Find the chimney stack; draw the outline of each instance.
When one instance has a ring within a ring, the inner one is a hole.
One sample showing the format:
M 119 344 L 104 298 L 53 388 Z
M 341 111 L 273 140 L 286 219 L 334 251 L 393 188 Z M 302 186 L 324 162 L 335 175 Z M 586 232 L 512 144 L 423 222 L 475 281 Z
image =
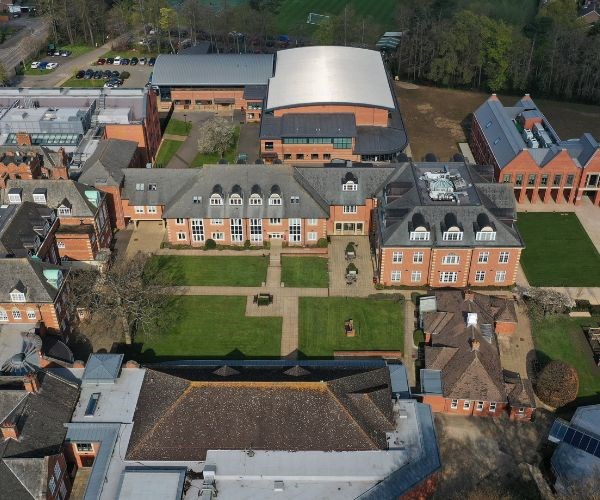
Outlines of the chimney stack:
M 35 372 L 25 375 L 23 381 L 24 385 L 24 389 L 29 393 L 35 393 L 39 392 L 40 384 L 36 373 Z
M 4 440 L 11 439 L 18 440 L 19 436 L 18 428 L 17 427 L 16 422 L 12 421 L 13 420 L 9 420 L 2 423 L 1 428 L 2 436 Z
M 18 146 L 31 146 L 32 144 L 31 137 L 29 133 L 23 132 L 19 132 L 17 133 L 16 134 L 16 142 Z
M 464 292 L 464 300 L 471 301 L 475 300 L 474 299 L 474 292 L 468 290 Z
M 471 350 L 472 352 L 479 351 L 480 346 L 480 342 L 478 340 L 474 339 L 472 339 L 471 344 Z

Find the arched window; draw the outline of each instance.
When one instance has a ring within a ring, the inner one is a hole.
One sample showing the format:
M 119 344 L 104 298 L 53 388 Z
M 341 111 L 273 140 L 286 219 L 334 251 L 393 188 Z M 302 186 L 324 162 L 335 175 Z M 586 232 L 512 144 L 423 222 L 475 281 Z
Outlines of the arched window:
M 272 193 L 269 198 L 269 205 L 281 205 L 282 203 L 282 199 L 280 195 L 276 193 Z
M 217 205 L 223 205 L 223 199 L 221 195 L 217 193 L 215 193 L 211 195 L 210 200 L 210 205 L 216 206 Z
M 249 201 L 250 205 L 262 205 L 262 199 L 259 194 L 255 194 L 257 193 L 251 195 Z

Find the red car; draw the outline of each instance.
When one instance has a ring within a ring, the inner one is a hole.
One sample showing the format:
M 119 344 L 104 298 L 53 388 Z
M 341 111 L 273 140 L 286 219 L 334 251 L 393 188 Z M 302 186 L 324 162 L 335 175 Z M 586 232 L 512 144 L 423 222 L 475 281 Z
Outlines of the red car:
M 104 65 L 106 63 L 106 59 L 104 58 L 99 58 L 96 63 L 98 65 Z

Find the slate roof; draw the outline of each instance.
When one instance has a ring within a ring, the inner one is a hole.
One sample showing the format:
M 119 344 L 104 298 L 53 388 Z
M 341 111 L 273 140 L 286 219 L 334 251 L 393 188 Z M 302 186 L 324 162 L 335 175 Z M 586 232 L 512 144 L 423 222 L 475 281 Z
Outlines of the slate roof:
M 459 290 L 435 291 L 438 312 L 424 312 L 424 332 L 432 333 L 431 346 L 425 346 L 425 369 L 441 370 L 442 393 L 445 398 L 479 401 L 504 402 L 508 400 L 501 366 L 497 340 L 493 332 L 488 340 L 482 333 L 483 325 L 490 324 L 494 327 L 494 323 L 498 316 L 516 318 L 514 314 L 514 305 L 511 300 L 474 293 L 472 301 Z M 477 313 L 477 326 L 467 325 L 465 315 L 470 312 Z M 440 312 L 450 313 L 440 321 Z M 472 348 L 474 340 L 479 342 L 479 348 Z
M 9 293 L 17 286 L 25 287 L 26 293 L 26 301 L 29 303 L 53 303 L 58 293 L 58 289 L 51 285 L 45 277 L 43 273 L 44 270 L 59 270 L 66 274 L 64 268 L 29 258 L 12 258 L 10 259 L 0 259 L 0 275 L 2 278 L 0 281 L 0 302 L 11 302 Z
M 109 139 L 101 141 L 94 152 L 85 163 L 81 174 L 78 181 L 84 184 L 93 185 L 98 184 L 116 186 L 120 186 L 124 177 L 124 170 L 128 168 L 132 161 L 136 153 L 138 144 L 136 142 L 117 139 Z
M 86 191 L 97 191 L 102 199 L 106 194 L 94 188 L 71 180 L 51 180 L 47 179 L 27 180 L 17 180 L 13 179 L 8 181 L 6 189 L 2 190 L 1 197 L 3 203 L 8 203 L 8 191 L 13 188 L 22 189 L 22 201 L 26 201 L 33 202 L 33 191 L 40 188 L 46 189 L 46 206 L 55 209 L 62 205 L 66 200 L 71 208 L 71 217 L 94 217 L 98 209 L 94 204 L 89 201 L 85 194 Z
M 10 439 L 0 443 L 0 498 L 19 500 L 29 500 L 42 497 L 48 473 L 46 457 L 60 453 L 66 433 L 65 423 L 70 421 L 79 393 L 78 387 L 46 371 L 39 371 L 40 391 L 34 394 L 28 394 L 23 389 L 24 399 L 10 418 L 18 418 L 20 430 L 20 437 L 18 441 Z M 5 391 L 0 390 L 0 402 L 5 398 Z M 12 398 L 12 391 L 8 391 L 7 397 Z
M 0 146 L 0 155 L 4 155 L 9 152 L 14 153 L 18 151 L 29 156 L 36 154 L 42 156 L 42 166 L 50 171 L 55 167 L 61 165 L 61 160 L 60 153 L 43 146 L 36 145 L 22 146 L 10 145 L 12 146 Z M 10 162 L 11 157 L 6 157 L 6 162 Z
M 166 205 L 174 199 L 179 192 L 185 190 L 198 176 L 203 169 L 186 169 L 182 170 L 160 169 L 126 169 L 121 198 L 128 200 L 130 205 L 134 206 L 139 205 Z M 157 189 L 152 191 L 148 189 L 150 184 L 156 184 Z M 136 188 L 138 184 L 143 184 L 145 189 L 139 190 Z
M 118 376 L 122 363 L 124 355 L 122 354 L 93 353 L 89 356 L 82 378 L 82 382 L 87 383 L 114 383 Z
M 152 83 L 159 86 L 216 87 L 223 87 L 253 85 L 266 85 L 273 72 L 274 56 L 270 54 L 210 54 L 188 55 L 172 55 L 160 54 L 157 58 L 153 70 Z
M 34 245 L 36 237 L 39 237 L 40 242 L 44 240 L 44 226 L 46 223 L 53 224 L 50 220 L 55 211 L 47 207 L 29 202 L 25 202 L 17 205 L 16 204 L 0 207 L 0 257 L 10 256 L 25 257 L 34 251 Z
M 260 135 L 260 139 L 272 139 L 306 137 L 322 137 L 327 138 L 356 137 L 357 133 L 355 118 L 354 113 L 288 113 L 280 117 L 275 117 L 271 115 L 264 115 L 261 122 Z
M 385 432 L 393 429 L 389 373 L 385 367 L 323 381 L 313 382 L 298 381 L 288 375 L 285 379 L 269 381 L 229 381 L 226 376 L 221 382 L 193 381 L 148 369 L 138 400 L 133 429 L 126 456 L 128 460 L 165 460 L 174 461 L 203 460 L 208 449 L 243 449 L 297 451 L 303 450 L 340 451 L 386 449 Z
M 262 101 L 266 96 L 267 89 L 267 85 L 248 85 L 244 87 L 243 98 L 246 100 L 258 100 Z

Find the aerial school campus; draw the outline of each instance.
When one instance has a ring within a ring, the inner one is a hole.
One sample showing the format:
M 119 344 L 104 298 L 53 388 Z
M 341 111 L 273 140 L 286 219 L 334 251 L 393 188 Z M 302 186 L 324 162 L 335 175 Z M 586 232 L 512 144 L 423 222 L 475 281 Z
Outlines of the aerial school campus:
M 597 122 L 566 138 L 529 93 L 514 98 L 480 94 L 476 107 L 462 111 L 468 134 L 462 136 L 429 111 L 439 89 L 423 87 L 396 78 L 380 50 L 317 44 L 261 53 L 159 54 L 144 88 L 0 88 L 0 387 L 0 498 L 29 499 L 370 498 L 477 498 L 476 493 L 497 498 L 596 498 L 600 457 L 600 150 Z M 223 147 L 208 153 L 200 145 L 225 122 L 230 133 Z M 445 156 L 423 145 L 447 141 L 455 150 Z M 382 44 L 400 44 L 401 32 L 384 34 Z M 446 99 L 461 100 L 461 91 L 443 90 Z M 432 113 L 445 116 L 443 101 Z

